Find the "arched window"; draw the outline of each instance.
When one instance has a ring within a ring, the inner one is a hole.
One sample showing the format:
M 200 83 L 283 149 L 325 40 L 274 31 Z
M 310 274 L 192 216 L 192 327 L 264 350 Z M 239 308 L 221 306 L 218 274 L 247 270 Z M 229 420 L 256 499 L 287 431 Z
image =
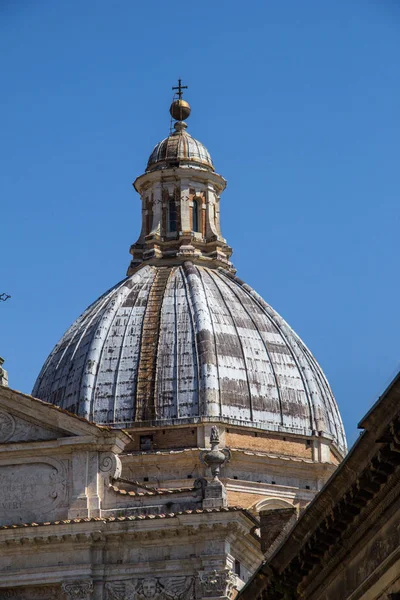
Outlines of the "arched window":
M 201 205 L 199 200 L 194 199 L 193 202 L 193 231 L 196 232 L 200 232 L 200 217 Z
M 175 200 L 171 197 L 169 200 L 168 206 L 169 228 L 169 232 L 176 232 L 177 230 L 177 213 Z
M 264 499 L 255 503 L 252 507 L 255 512 L 259 513 L 260 511 L 269 510 L 288 508 L 293 508 L 293 504 L 285 500 L 278 498 L 270 498 L 268 499 Z
M 147 205 L 146 224 L 146 230 L 145 234 L 147 235 L 151 232 L 153 220 L 153 197 L 149 198 L 147 198 L 146 207 Z

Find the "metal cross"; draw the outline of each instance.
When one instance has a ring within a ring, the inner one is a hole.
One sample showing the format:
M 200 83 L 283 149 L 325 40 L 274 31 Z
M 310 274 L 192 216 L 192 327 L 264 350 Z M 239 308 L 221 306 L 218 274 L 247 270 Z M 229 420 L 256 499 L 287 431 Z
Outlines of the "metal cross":
M 188 89 L 188 86 L 182 86 L 181 81 L 181 79 L 178 79 L 178 86 L 172 87 L 172 90 L 178 90 L 177 94 L 179 99 L 183 98 L 182 97 L 182 90 L 184 89 Z

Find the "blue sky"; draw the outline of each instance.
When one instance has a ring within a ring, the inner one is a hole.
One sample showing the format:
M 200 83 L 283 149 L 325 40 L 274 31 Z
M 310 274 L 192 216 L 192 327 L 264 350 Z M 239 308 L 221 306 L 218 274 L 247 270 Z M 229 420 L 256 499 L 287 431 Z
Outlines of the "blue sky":
M 168 133 L 171 87 L 179 76 L 190 86 L 187 97 L 193 107 L 188 130 L 209 148 L 218 171 L 229 181 L 221 205 L 223 233 L 235 250 L 233 258 L 239 276 L 253 286 L 296 330 L 320 362 L 336 395 L 350 443 L 357 439 L 357 423 L 400 368 L 399 277 L 399 100 L 400 6 L 395 0 L 296 0 L 248 2 L 204 0 L 200 3 L 105 1 L 70 2 L 3 0 L 0 5 L 0 47 L 1 75 L 0 114 L 1 290 L 13 296 L 0 306 L 0 354 L 5 357 L 11 386 L 29 393 L 44 360 L 67 327 L 102 292 L 124 277 L 129 261 L 128 250 L 139 234 L 140 202 L 130 183 L 143 171 L 152 147 Z

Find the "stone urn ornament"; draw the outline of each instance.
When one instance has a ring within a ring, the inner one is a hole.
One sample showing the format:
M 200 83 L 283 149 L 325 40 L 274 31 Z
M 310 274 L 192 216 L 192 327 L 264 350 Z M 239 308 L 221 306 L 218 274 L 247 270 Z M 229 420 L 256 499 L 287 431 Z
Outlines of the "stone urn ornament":
M 218 429 L 216 426 L 212 426 L 211 430 L 210 439 L 211 450 L 203 450 L 200 454 L 200 459 L 206 466 L 210 468 L 213 477 L 213 481 L 219 481 L 219 476 L 221 468 L 223 465 L 230 461 L 231 457 L 231 453 L 229 449 L 221 449 L 218 447 L 220 442 Z

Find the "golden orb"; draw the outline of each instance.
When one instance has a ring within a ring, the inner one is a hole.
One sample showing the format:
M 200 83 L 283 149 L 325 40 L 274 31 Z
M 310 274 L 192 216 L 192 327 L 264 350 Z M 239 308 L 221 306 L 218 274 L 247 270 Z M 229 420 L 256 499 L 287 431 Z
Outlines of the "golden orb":
M 170 109 L 170 113 L 173 119 L 178 121 L 182 121 L 189 117 L 191 110 L 189 103 L 182 99 L 177 99 L 171 104 Z

